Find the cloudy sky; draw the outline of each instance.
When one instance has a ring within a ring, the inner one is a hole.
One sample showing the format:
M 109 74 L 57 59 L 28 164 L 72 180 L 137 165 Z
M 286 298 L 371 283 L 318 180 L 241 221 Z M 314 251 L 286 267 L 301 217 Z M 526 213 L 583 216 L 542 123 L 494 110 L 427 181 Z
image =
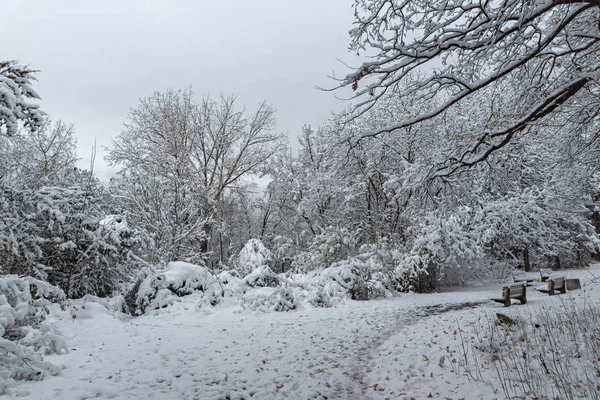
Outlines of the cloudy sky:
M 334 83 L 327 78 L 328 74 L 344 75 L 347 71 L 337 59 L 357 65 L 356 59 L 347 50 L 353 17 L 352 0 L 174 0 L 170 1 L 76 0 L 21 0 L 1 2 L 0 46 L 2 59 L 16 59 L 41 71 L 35 88 L 41 96 L 43 109 L 54 118 L 75 123 L 82 165 L 88 165 L 94 138 L 99 144 L 96 170 L 103 181 L 113 172 L 104 163 L 102 146 L 109 146 L 113 137 L 120 131 L 130 108 L 134 108 L 141 97 L 171 88 L 184 88 L 191 85 L 198 98 L 205 94 L 235 93 L 250 108 L 264 99 L 278 110 L 278 125 L 294 142 L 303 123 L 316 125 L 327 118 L 331 110 L 340 110 L 346 103 L 335 99 L 333 94 L 316 90 L 314 85 L 329 86 Z

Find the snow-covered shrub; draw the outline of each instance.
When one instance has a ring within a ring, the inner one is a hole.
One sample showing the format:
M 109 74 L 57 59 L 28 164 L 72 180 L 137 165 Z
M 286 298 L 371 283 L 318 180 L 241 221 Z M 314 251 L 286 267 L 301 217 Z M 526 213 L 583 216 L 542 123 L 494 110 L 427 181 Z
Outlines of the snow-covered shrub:
M 361 260 L 366 264 L 365 267 L 371 273 L 370 280 L 379 284 L 389 291 L 397 291 L 398 285 L 398 278 L 396 273 L 397 257 L 405 248 L 397 243 L 392 243 L 385 237 L 379 239 L 377 243 L 364 245 L 360 249 L 359 254 L 354 257 Z
M 214 307 L 222 303 L 225 295 L 225 290 L 221 287 L 219 285 L 213 284 L 206 289 L 203 293 L 203 295 L 198 305 L 199 308 L 204 308 L 209 306 Z
M 15 275 L 1 275 L 0 280 L 0 395 L 5 393 L 8 388 L 14 385 L 16 380 L 40 380 L 46 375 L 57 375 L 62 368 L 44 361 L 42 355 L 67 352 L 67 347 L 63 337 L 56 333 L 51 326 L 43 323 L 45 316 L 49 311 L 47 307 L 53 303 L 64 304 L 66 297 L 63 291 L 49 284 L 30 277 L 19 277 Z
M 348 296 L 352 299 L 357 300 L 367 300 L 384 296 L 386 295 L 386 290 L 382 283 L 373 279 L 373 272 L 369 263 L 356 257 L 335 263 L 330 267 L 323 270 L 320 274 L 320 283 L 324 292 L 330 297 L 341 297 Z
M 278 312 L 285 312 L 297 309 L 297 300 L 293 292 L 290 288 L 280 288 L 273 293 L 270 297 L 274 303 L 274 310 Z
M 243 297 L 245 293 L 249 290 L 249 286 L 241 279 L 231 273 L 236 271 L 223 271 L 217 275 L 215 283 L 210 287 L 208 291 L 204 293 L 199 305 L 202 308 L 208 305 L 213 306 L 220 304 L 227 298 L 232 298 L 239 302 Z
M 273 291 L 268 288 L 263 288 L 247 292 L 245 297 L 243 306 L 248 309 L 255 311 L 260 311 L 267 312 L 271 311 L 282 312 L 297 310 L 299 302 L 291 288 L 285 288 L 281 287 Z
M 137 262 L 132 255 L 132 249 L 138 246 L 140 242 L 137 233 L 128 229 L 124 220 L 118 225 L 113 224 L 118 218 L 107 219 L 98 213 L 96 205 L 99 201 L 99 193 L 94 194 L 99 183 L 92 180 L 85 184 L 94 186 L 91 190 L 85 186 L 77 185 L 67 188 L 55 187 L 43 187 L 34 191 L 3 188 L 0 192 L 0 201 L 3 211 L 0 215 L 0 273 L 10 273 L 35 276 L 62 288 L 69 297 L 76 298 L 89 293 L 104 297 L 112 294 L 119 286 L 129 268 L 133 268 Z
M 320 308 L 328 308 L 333 306 L 330 296 L 321 288 L 309 294 L 308 301 L 312 306 Z
M 77 319 L 86 318 L 92 318 L 98 314 L 108 314 L 113 315 L 116 313 L 129 313 L 124 297 L 121 295 L 105 298 L 101 298 L 93 295 L 86 295 L 81 298 L 72 301 L 71 308 L 72 315 L 75 315 Z
M 234 276 L 235 271 L 223 271 L 217 275 L 218 280 L 224 285 L 232 286 L 232 285 L 236 286 L 240 286 L 245 285 L 242 279 L 241 279 L 235 275 Z
M 281 273 L 287 272 L 291 269 L 293 258 L 298 254 L 298 249 L 294 242 L 291 238 L 283 236 L 276 236 L 273 240 L 273 255 L 272 268 L 274 272 Z
M 409 242 L 410 248 L 407 252 L 397 252 L 394 257 L 396 264 L 396 276 L 398 280 L 398 290 L 405 291 L 427 292 L 437 288 L 448 270 L 465 269 L 484 257 L 484 250 L 481 244 L 481 236 L 472 230 L 470 224 L 472 219 L 471 210 L 466 207 L 455 213 L 447 215 L 435 212 L 426 215 L 421 224 L 413 228 L 413 239 Z
M 419 293 L 424 293 L 432 291 L 439 287 L 441 279 L 440 276 L 440 270 L 441 266 L 431 256 L 427 251 L 423 251 L 419 253 L 398 253 L 398 265 L 396 271 L 396 275 L 397 285 L 396 290 L 403 292 L 413 291 Z
M 264 265 L 259 267 L 258 267 L 246 276 L 243 278 L 244 283 L 251 287 L 276 287 L 280 285 L 280 279 L 268 266 Z
M 299 254 L 294 258 L 293 263 L 294 269 L 300 272 L 305 272 L 330 266 L 334 263 L 345 259 L 352 255 L 356 250 L 357 242 L 356 233 L 344 228 L 329 227 L 322 230 L 320 234 L 315 237 L 312 243 L 306 251 Z
M 138 249 L 144 246 L 145 242 L 140 233 L 129 228 L 123 216 L 109 216 L 110 223 L 106 217 L 91 225 L 95 230 L 89 234 L 90 242 L 85 251 L 85 255 L 79 257 L 79 270 L 70 293 L 70 297 L 80 297 L 87 294 L 91 294 L 103 297 L 110 296 L 122 288 L 124 282 L 129 280 L 130 272 L 138 269 L 145 264 L 133 253 Z
M 139 285 L 136 301 L 137 313 L 143 313 L 148 310 L 162 308 L 172 304 L 180 297 L 199 292 L 205 292 L 218 283 L 205 266 L 191 264 L 183 262 L 170 262 L 164 270 L 149 274 Z
M 252 273 L 256 269 L 263 266 L 269 266 L 273 258 L 272 254 L 259 239 L 250 239 L 244 246 L 239 253 L 236 267 L 241 276 L 246 276 Z
M 138 296 L 141 285 L 151 272 L 149 268 L 145 267 L 136 272 L 136 276 L 132 277 L 132 284 L 123 292 L 125 293 L 123 297 L 126 312 L 132 315 L 136 315 L 140 313 L 138 302 Z

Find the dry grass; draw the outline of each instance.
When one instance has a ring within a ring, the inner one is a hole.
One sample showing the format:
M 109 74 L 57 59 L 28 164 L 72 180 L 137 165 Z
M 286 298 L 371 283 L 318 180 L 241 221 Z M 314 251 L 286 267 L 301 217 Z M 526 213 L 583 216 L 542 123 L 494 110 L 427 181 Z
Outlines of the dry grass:
M 491 368 L 495 370 L 505 396 L 510 399 L 600 399 L 600 305 L 584 302 L 576 302 L 571 298 L 565 298 L 558 304 L 541 308 L 535 311 L 526 311 L 515 317 L 512 326 L 491 315 L 481 317 L 473 327 L 472 335 L 468 336 L 462 332 L 459 366 L 465 369 L 473 380 L 480 381 L 496 386 L 490 379 L 485 380 L 483 370 Z

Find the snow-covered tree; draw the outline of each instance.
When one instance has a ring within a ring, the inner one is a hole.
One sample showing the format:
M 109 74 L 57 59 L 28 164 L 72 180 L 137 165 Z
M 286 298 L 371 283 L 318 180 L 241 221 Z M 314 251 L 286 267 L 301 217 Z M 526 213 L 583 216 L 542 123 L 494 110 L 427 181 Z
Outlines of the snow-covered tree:
M 60 120 L 54 123 L 48 118 L 44 118 L 42 125 L 34 132 L 21 131 L 10 137 L 0 137 L 0 154 L 3 159 L 0 176 L 4 183 L 16 188 L 38 189 L 43 186 L 56 186 L 64 185 L 73 173 L 77 160 L 76 141 L 74 135 L 74 126 L 66 124 Z
M 222 97 L 217 101 L 207 97 L 199 104 L 195 103 L 190 89 L 183 91 L 171 91 L 156 94 L 140 101 L 139 107 L 131 111 L 124 129 L 113 143 L 106 160 L 122 167 L 119 180 L 115 182 L 116 193 L 121 200 L 121 206 L 134 226 L 146 231 L 154 238 L 158 252 L 165 260 L 184 259 L 191 261 L 206 257 L 219 233 L 214 230 L 221 219 L 222 206 L 230 190 L 242 188 L 245 179 L 261 170 L 267 161 L 279 150 L 282 136 L 275 131 L 274 109 L 262 102 L 252 114 L 239 108 L 234 97 Z
M 562 259 L 561 266 L 581 264 L 599 246 L 585 206 L 589 202 L 593 187 L 591 178 L 600 166 L 593 154 L 599 150 L 589 134 L 566 138 L 560 128 L 569 128 L 575 122 L 568 120 L 554 126 L 540 125 L 531 128 L 527 134 L 515 137 L 501 149 L 490 154 L 485 162 L 457 170 L 449 176 L 430 179 L 439 166 L 471 146 L 472 133 L 480 131 L 491 119 L 503 117 L 508 110 L 518 82 L 506 80 L 501 86 L 482 89 L 439 115 L 402 129 L 402 134 L 387 132 L 355 142 L 354 137 L 384 126 L 399 115 L 409 117 L 437 107 L 438 101 L 399 97 L 402 87 L 393 87 L 369 109 L 349 121 L 346 112 L 332 118 L 315 131 L 305 130 L 298 155 L 272 169 L 273 180 L 268 191 L 268 231 L 294 258 L 293 263 L 300 271 L 321 268 L 355 257 L 365 258 L 375 248 L 384 260 L 382 270 L 395 272 L 396 287 L 406 290 L 429 290 L 441 284 L 459 284 L 474 278 L 498 276 L 519 265 L 536 268 L 555 265 Z M 280 217 L 298 222 L 282 225 L 287 229 L 269 230 Z M 278 254 L 274 239 L 268 246 Z
M 36 71 L 27 66 L 22 65 L 13 59 L 9 61 L 0 61 L 0 133 L 11 136 L 17 133 L 19 129 L 19 124 L 23 124 L 24 127 L 34 130 L 43 125 L 43 113 L 39 110 L 39 106 L 30 102 L 31 99 L 40 99 L 39 95 L 35 92 L 32 86 L 32 82 L 36 80 L 35 75 Z
M 137 232 L 126 227 L 115 233 L 102 224 L 111 204 L 107 193 L 92 171 L 83 170 L 75 167 L 76 151 L 72 127 L 60 122 L 53 124 L 46 119 L 44 125 L 35 132 L 20 131 L 12 137 L 0 137 L 0 151 L 3 162 L 0 166 L 0 267 L 0 273 L 26 275 L 47 281 L 60 287 L 70 297 L 79 297 L 86 294 L 109 295 L 116 291 L 129 279 L 127 273 L 139 264 L 133 254 L 142 246 Z
M 86 294 L 108 296 L 120 288 L 121 283 L 127 279 L 126 275 L 137 263 L 132 253 L 140 244 L 136 233 L 125 226 L 115 231 L 112 226 L 108 226 L 100 205 L 100 188 L 90 191 L 90 187 L 72 186 L 67 188 L 53 187 L 43 187 L 34 191 L 26 190 L 5 189 L 0 195 L 3 212 L 0 218 L 0 273 L 27 275 L 43 279 L 63 289 L 69 297 L 80 297 Z
M 460 130 L 470 138 L 470 146 L 449 157 L 431 173 L 435 176 L 448 176 L 461 167 L 473 165 L 487 159 L 492 153 L 504 147 L 516 136 L 534 131 L 541 125 L 553 126 L 555 118 L 571 122 L 563 128 L 562 136 L 584 136 L 593 125 L 597 132 L 599 61 L 598 53 L 600 37 L 598 21 L 599 9 L 597 2 L 588 0 L 565 1 L 561 0 L 542 1 L 516 0 L 483 2 L 470 0 L 355 0 L 356 16 L 354 28 L 350 31 L 352 51 L 368 53 L 372 58 L 347 76 L 340 79 L 338 88 L 348 87 L 355 91 L 353 97 L 357 102 L 353 115 L 359 115 L 372 107 L 394 88 L 399 88 L 398 96 L 420 102 L 432 101 L 436 106 L 414 115 L 398 115 L 388 119 L 385 125 L 359 132 L 352 138 L 353 142 L 410 127 L 439 116 L 480 91 L 495 88 L 509 80 L 515 82 L 510 101 L 501 114 L 492 116 L 478 131 Z M 421 74 L 414 80 L 414 72 Z

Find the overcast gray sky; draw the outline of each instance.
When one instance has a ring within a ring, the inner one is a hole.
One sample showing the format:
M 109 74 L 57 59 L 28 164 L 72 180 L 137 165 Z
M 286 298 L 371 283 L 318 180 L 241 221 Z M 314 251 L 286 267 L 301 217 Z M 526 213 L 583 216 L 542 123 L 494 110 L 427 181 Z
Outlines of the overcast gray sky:
M 179 89 L 192 85 L 198 99 L 204 94 L 237 93 L 241 102 L 251 108 L 264 99 L 277 108 L 278 128 L 289 133 L 291 143 L 295 141 L 304 123 L 318 124 L 327 118 L 331 110 L 338 110 L 345 105 L 331 94 L 314 89 L 315 85 L 327 86 L 333 84 L 326 76 L 335 70 L 338 76 L 348 72 L 335 58 L 351 63 L 354 58 L 347 50 L 353 17 L 352 0 L 210 0 L 148 1 L 18 0 L 1 2 L 0 46 L 2 59 L 16 59 L 41 71 L 35 88 L 42 98 L 41 105 L 51 117 L 75 124 L 81 164 L 87 166 L 94 138 L 98 141 L 97 173 L 103 181 L 112 173 L 104 163 L 102 146 L 109 146 L 113 137 L 119 132 L 130 108 L 136 107 L 139 98 L 171 88 Z

